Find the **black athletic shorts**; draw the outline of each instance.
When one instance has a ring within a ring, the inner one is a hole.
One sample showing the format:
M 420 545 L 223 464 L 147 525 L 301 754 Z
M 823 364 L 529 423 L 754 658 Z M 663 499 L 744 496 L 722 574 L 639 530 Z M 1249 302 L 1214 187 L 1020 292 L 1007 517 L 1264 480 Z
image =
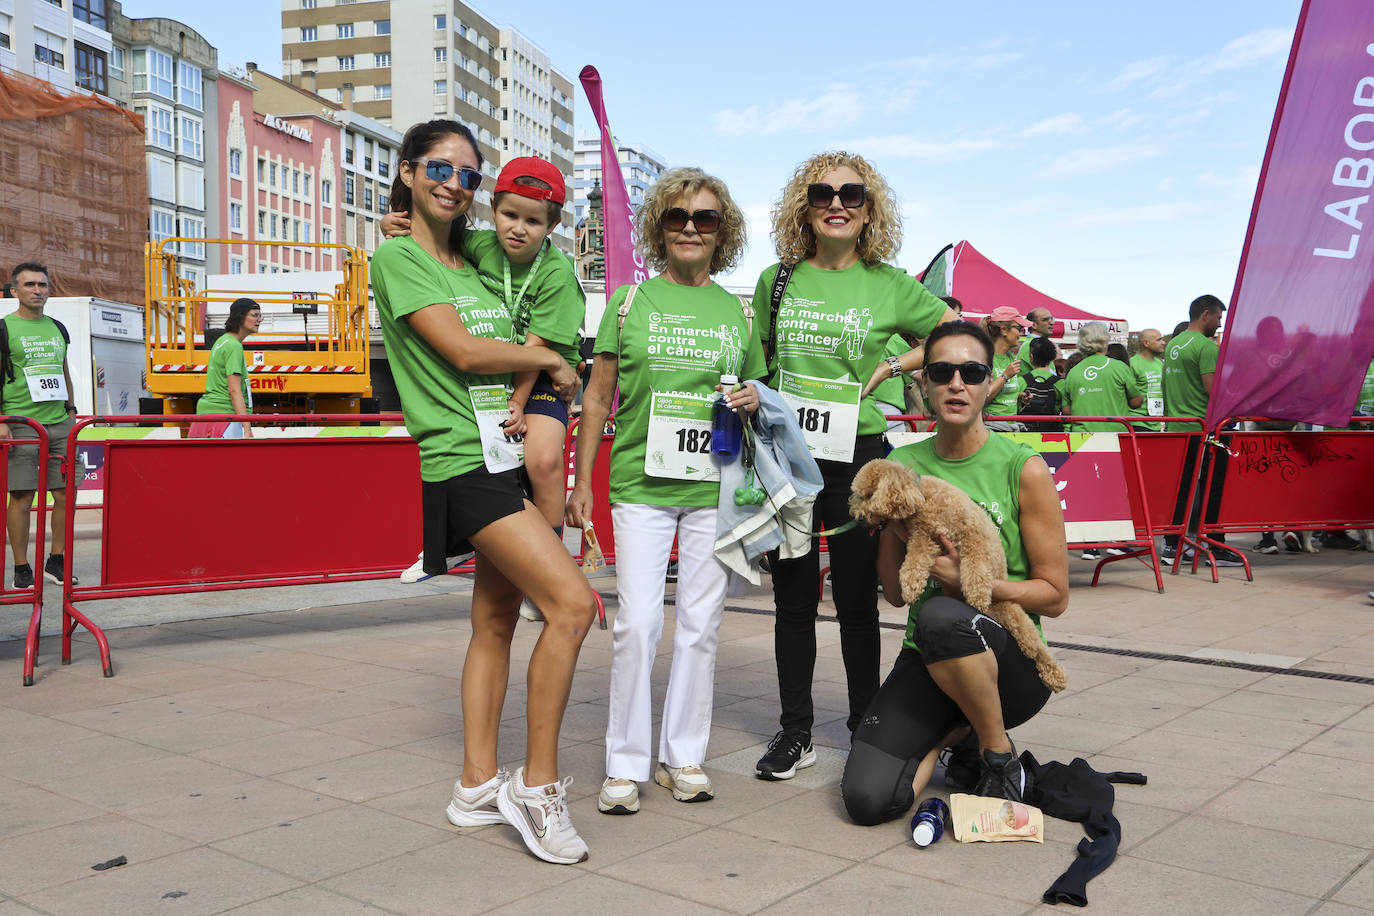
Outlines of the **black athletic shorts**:
M 491 473 L 484 465 L 464 474 L 438 482 L 422 481 L 422 502 L 424 569 L 429 575 L 441 575 L 447 572 L 446 557 L 470 553 L 473 549 L 468 539 L 488 525 L 505 517 L 524 510 L 526 493 L 521 481 L 523 469 Z

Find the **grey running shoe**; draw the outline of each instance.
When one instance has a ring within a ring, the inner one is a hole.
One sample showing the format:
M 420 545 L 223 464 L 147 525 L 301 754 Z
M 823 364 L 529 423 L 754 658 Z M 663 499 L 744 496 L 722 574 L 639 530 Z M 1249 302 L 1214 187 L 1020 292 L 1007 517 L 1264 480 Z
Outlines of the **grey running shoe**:
M 480 786 L 472 788 L 463 787 L 460 780 L 455 782 L 451 801 L 446 810 L 448 821 L 456 826 L 469 827 L 508 823 L 497 807 L 497 796 L 502 785 L 510 778 L 508 772 L 501 770 L 494 779 Z
M 660 762 L 655 774 L 655 781 L 658 785 L 671 790 L 675 800 L 682 802 L 699 802 L 713 799 L 713 790 L 710 780 L 699 765 L 691 765 L 684 767 L 672 767 Z
M 509 779 L 503 783 L 497 797 L 499 810 L 509 823 L 516 827 L 529 850 L 540 859 L 557 864 L 573 864 L 587 860 L 589 856 L 588 848 L 571 823 L 566 803 L 565 788 L 571 781 L 571 777 L 545 786 L 530 788 L 523 784 L 523 766 Z
M 769 743 L 767 751 L 756 764 L 756 776 L 761 779 L 772 781 L 789 779 L 795 776 L 798 769 L 814 765 L 817 759 L 809 732 L 787 730 L 778 731 Z
M 613 815 L 628 815 L 639 812 L 639 796 L 637 783 L 632 780 L 619 778 L 607 777 L 603 783 L 598 798 L 598 810 L 603 813 Z

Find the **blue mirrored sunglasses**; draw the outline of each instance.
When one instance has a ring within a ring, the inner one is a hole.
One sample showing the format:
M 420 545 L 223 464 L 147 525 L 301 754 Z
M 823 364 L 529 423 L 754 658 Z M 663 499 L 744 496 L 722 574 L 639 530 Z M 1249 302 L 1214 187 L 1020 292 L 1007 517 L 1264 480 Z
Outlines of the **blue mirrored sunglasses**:
M 418 158 L 411 161 L 413 165 L 423 165 L 427 176 L 432 180 L 439 183 L 447 182 L 454 173 L 455 167 L 452 163 L 441 159 Z M 479 170 L 467 167 L 462 167 L 457 169 L 460 185 L 464 189 L 470 191 L 476 190 L 480 185 L 483 179 L 483 175 Z

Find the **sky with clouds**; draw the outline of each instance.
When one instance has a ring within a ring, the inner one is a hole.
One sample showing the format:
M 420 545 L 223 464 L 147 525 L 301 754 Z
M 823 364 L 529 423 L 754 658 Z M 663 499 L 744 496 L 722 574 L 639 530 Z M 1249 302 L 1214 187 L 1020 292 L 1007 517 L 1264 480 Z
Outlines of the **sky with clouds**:
M 922 2 L 748 4 L 713 0 L 673 4 L 587 4 L 534 0 L 476 6 L 496 23 L 518 29 L 548 52 L 556 68 L 572 79 L 589 62 L 601 71 L 612 126 L 621 141 L 646 145 L 674 165 L 697 165 L 722 177 L 749 217 L 752 241 L 741 267 L 722 282 L 750 287 L 773 258 L 768 212 L 795 166 L 814 152 L 838 147 L 862 154 L 881 170 L 901 200 L 906 235 L 898 264 L 919 271 L 944 244 L 963 239 L 1037 289 L 1082 309 L 1168 330 L 1185 315 L 1189 300 L 1207 291 L 1229 300 L 1300 0 L 1161 0 L 1148 4 L 974 0 L 953 5 Z M 189 6 L 180 0 L 125 0 L 125 15 L 179 18 L 219 48 L 221 67 L 253 60 L 268 71 L 280 73 L 280 3 L 267 0 Z M 594 123 L 579 90 L 577 132 L 594 135 Z

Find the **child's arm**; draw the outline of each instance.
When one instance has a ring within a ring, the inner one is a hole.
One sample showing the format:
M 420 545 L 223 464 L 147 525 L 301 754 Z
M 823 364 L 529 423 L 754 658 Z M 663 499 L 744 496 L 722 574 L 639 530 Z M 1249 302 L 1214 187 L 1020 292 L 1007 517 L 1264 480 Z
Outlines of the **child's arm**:
M 398 236 L 408 236 L 410 232 L 410 221 L 408 217 L 408 211 L 396 211 L 385 214 L 380 222 L 380 228 L 385 238 L 390 238 Z
M 524 408 L 539 374 L 536 370 L 518 373 L 514 377 L 514 389 L 508 401 L 509 418 L 504 425 L 504 432 L 508 435 L 523 435 L 526 431 L 526 422 L 524 416 Z M 547 341 L 532 333 L 527 333 L 524 346 L 547 346 Z

